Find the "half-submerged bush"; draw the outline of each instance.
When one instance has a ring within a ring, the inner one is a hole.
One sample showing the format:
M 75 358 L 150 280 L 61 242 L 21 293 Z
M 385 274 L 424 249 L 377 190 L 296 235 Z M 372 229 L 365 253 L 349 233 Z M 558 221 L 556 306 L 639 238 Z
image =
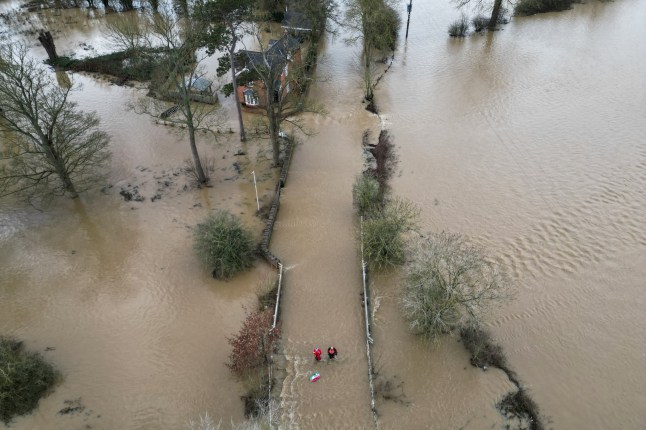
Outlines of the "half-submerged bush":
M 372 175 L 364 173 L 358 176 L 355 180 L 352 191 L 353 197 L 353 201 L 358 210 L 359 214 L 365 216 L 380 207 L 382 202 L 379 183 Z
M 491 19 L 483 15 L 478 15 L 472 19 L 472 23 L 476 32 L 479 32 L 483 30 L 488 26 L 490 20 Z
M 442 233 L 430 233 L 418 241 L 407 263 L 407 270 L 405 282 L 406 291 L 402 300 L 402 309 L 412 331 L 432 340 L 458 329 L 468 321 L 478 322 L 491 308 L 509 296 L 507 292 L 507 277 L 498 265 L 488 258 L 483 250 L 459 234 Z
M 214 268 L 212 272 L 214 278 L 223 279 L 229 279 L 238 272 L 251 266 L 255 250 L 251 232 L 245 229 L 238 217 L 225 210 L 220 210 L 210 216 L 202 223 L 197 225 L 195 232 L 195 242 L 194 247 L 197 253 L 204 263 Z
M 395 49 L 399 30 L 401 23 L 399 14 L 387 1 L 381 0 L 373 0 L 369 1 L 358 1 L 361 16 L 360 21 L 364 29 L 367 44 L 378 51 L 386 51 Z
M 469 23 L 468 19 L 464 14 L 460 18 L 451 24 L 448 29 L 448 34 L 452 37 L 465 37 L 469 27 Z
M 519 0 L 514 7 L 514 11 L 516 15 L 529 15 L 553 11 L 561 11 L 570 9 L 573 3 L 577 3 L 580 1 L 574 0 Z
M 253 371 L 269 363 L 272 354 L 280 337 L 280 327 L 272 328 L 273 318 L 273 309 L 267 309 L 265 310 L 256 310 L 248 314 L 238 334 L 231 338 L 227 339 L 232 349 L 227 366 L 235 376 L 242 377 L 253 375 Z
M 405 234 L 416 228 L 420 211 L 418 207 L 408 201 L 400 199 L 395 199 L 388 202 L 378 211 L 373 212 L 369 218 L 363 222 L 363 244 L 364 254 L 368 264 L 373 269 L 383 269 L 397 266 L 403 264 L 406 259 L 407 243 Z
M 40 354 L 25 350 L 22 342 L 10 338 L 0 337 L 0 420 L 7 424 L 16 416 L 28 413 L 36 407 L 40 398 L 57 382 L 57 373 L 51 365 L 45 362 Z

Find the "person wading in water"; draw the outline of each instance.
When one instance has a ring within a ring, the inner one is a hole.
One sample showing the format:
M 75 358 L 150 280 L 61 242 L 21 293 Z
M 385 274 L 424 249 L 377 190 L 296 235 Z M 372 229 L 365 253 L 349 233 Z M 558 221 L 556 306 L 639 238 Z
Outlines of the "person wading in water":
M 316 347 L 313 351 L 314 357 L 317 362 L 321 360 L 322 351 L 320 348 Z
M 335 359 L 337 355 L 337 350 L 335 347 L 331 346 L 330 346 L 327 351 L 329 359 L 330 360 Z

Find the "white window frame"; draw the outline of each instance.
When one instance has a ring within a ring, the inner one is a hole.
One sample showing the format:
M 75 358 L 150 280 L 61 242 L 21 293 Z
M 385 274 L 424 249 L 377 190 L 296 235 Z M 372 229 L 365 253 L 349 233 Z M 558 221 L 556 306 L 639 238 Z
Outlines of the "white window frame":
M 247 93 L 249 92 L 243 94 L 245 102 L 246 105 L 251 106 L 256 106 L 260 105 L 259 100 L 258 92 L 254 91 L 250 93 Z

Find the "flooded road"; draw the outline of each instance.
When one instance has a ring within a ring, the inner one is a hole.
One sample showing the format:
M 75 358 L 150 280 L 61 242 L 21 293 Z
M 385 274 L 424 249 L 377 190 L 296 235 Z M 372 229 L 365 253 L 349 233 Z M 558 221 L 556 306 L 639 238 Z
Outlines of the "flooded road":
M 361 278 L 360 263 L 356 248 L 354 211 L 352 205 L 351 185 L 356 174 L 362 170 L 361 138 L 364 128 L 374 126 L 376 120 L 357 103 L 361 96 L 353 71 L 333 80 L 326 79 L 331 67 L 353 67 L 354 51 L 345 47 L 342 40 L 327 41 L 317 71 L 318 82 L 312 88 L 310 98 L 324 103 L 330 114 L 310 117 L 307 124 L 318 132 L 296 148 L 287 185 L 282 193 L 280 210 L 271 246 L 287 266 L 284 295 L 282 301 L 283 329 L 283 347 L 287 360 L 287 377 L 283 385 L 281 428 L 328 429 L 367 428 L 372 427 L 362 308 L 358 282 Z M 336 361 L 315 363 L 312 352 L 314 347 L 320 347 L 325 352 L 329 346 L 335 346 L 340 351 Z M 317 371 L 322 375 L 319 381 L 311 383 L 307 377 Z

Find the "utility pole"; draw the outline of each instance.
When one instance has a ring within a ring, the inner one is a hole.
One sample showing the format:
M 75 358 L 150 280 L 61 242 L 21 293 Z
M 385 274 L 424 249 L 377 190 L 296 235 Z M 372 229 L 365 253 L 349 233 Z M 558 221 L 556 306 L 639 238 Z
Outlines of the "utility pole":
M 410 2 L 407 6 L 408 17 L 407 22 L 406 33 L 405 38 L 407 41 L 408 36 L 410 20 L 410 17 L 412 9 L 412 0 L 410 0 Z

